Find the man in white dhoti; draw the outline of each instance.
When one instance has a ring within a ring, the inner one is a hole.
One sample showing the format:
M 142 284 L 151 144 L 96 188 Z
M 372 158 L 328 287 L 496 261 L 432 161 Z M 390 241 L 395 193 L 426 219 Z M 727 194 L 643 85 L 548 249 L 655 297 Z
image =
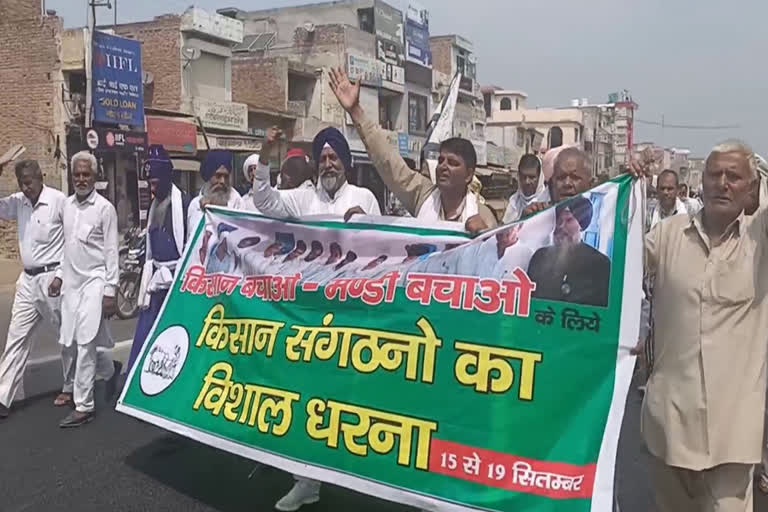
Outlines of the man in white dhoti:
M 64 372 L 64 391 L 72 390 L 75 408 L 60 424 L 61 428 L 77 427 L 90 422 L 94 416 L 94 387 L 97 371 L 97 346 L 111 348 L 115 345 L 109 329 L 108 319 L 116 312 L 115 294 L 118 283 L 118 239 L 116 211 L 109 201 L 96 192 L 97 162 L 95 157 L 87 152 L 79 152 L 72 159 L 72 176 L 75 193 L 64 202 L 63 212 L 64 250 L 61 267 L 56 270 L 56 276 L 48 290 L 52 297 L 62 296 L 62 320 L 60 334 Z
M 20 191 L 0 199 L 0 219 L 17 220 L 20 255 L 24 268 L 17 281 L 6 345 L 0 363 L 0 420 L 8 417 L 12 403 L 23 395 L 23 376 L 31 348 L 30 334 L 42 318 L 47 319 L 57 332 L 60 324 L 60 299 L 48 297 L 48 288 L 61 261 L 64 242 L 62 223 L 62 210 L 66 196 L 58 190 L 43 185 L 43 175 L 39 164 L 33 160 L 24 160 L 15 164 L 15 172 Z

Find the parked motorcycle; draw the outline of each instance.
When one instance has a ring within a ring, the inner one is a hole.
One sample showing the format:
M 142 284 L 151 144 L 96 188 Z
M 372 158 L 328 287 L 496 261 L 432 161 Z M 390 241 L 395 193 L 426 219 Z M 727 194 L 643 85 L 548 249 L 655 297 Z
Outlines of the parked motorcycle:
M 125 233 L 119 249 L 119 260 L 120 272 L 117 295 L 117 316 L 122 319 L 129 319 L 135 317 L 138 313 L 138 302 L 141 277 L 146 255 L 146 231 L 138 228 L 131 228 Z

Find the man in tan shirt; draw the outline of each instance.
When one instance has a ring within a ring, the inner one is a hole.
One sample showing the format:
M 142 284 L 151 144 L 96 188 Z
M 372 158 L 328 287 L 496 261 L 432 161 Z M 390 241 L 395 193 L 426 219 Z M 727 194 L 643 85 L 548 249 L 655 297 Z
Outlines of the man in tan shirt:
M 756 177 L 756 162 L 751 149 L 741 142 L 727 142 L 716 147 L 708 157 L 703 175 L 703 210 L 693 216 L 674 216 L 656 225 L 646 237 L 646 273 L 654 279 L 655 358 L 641 415 L 643 436 L 652 455 L 652 478 L 659 512 L 751 512 L 753 508 L 753 466 L 760 462 L 766 387 L 766 342 L 764 334 L 768 329 L 767 281 L 764 274 L 768 267 L 768 209 L 762 209 L 752 216 L 745 216 L 744 207 Z
M 449 221 L 461 222 L 469 232 L 476 232 L 495 227 L 498 220 L 487 206 L 478 201 L 477 196 L 468 189 L 472 181 L 476 164 L 476 153 L 470 141 L 459 138 L 452 138 L 441 142 L 436 184 L 423 175 L 410 169 L 400 155 L 389 143 L 382 129 L 374 122 L 368 119 L 359 103 L 360 82 L 352 84 L 343 70 L 331 70 L 331 87 L 343 108 L 349 113 L 373 163 L 383 182 L 398 198 L 411 215 L 426 222 Z

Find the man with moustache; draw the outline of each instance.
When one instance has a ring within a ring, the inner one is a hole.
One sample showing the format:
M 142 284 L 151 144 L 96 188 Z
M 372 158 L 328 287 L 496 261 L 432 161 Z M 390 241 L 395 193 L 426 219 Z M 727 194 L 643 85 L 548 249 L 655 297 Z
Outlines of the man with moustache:
M 530 204 L 534 202 L 548 202 L 550 199 L 541 167 L 541 162 L 537 156 L 532 154 L 527 154 L 522 156 L 519 162 L 518 169 L 519 181 L 520 185 L 518 191 L 511 196 L 503 218 L 504 223 L 510 223 L 519 220 L 525 208 Z
M 657 181 L 658 200 L 656 206 L 650 215 L 649 229 L 652 229 L 657 223 L 666 218 L 680 214 L 692 214 L 698 210 L 690 210 L 687 203 L 682 200 L 678 197 L 679 179 L 676 172 L 668 169 L 659 174 Z
M 764 278 L 768 267 L 768 209 L 760 208 L 750 217 L 743 212 L 757 177 L 757 163 L 752 149 L 741 141 L 727 141 L 714 147 L 707 159 L 702 177 L 703 209 L 692 217 L 679 215 L 657 224 L 645 238 L 645 273 L 653 279 L 654 360 L 641 413 L 642 433 L 651 456 L 651 474 L 658 512 L 696 511 L 701 512 L 752 512 L 754 466 L 760 463 L 766 390 L 766 345 L 763 333 L 768 332 L 768 281 Z M 648 173 L 640 163 L 632 163 L 633 174 Z
M 392 148 L 378 124 L 367 118 L 359 102 L 361 82 L 351 83 L 343 69 L 331 70 L 331 87 L 343 108 L 349 113 L 381 179 L 396 196 L 411 215 L 431 225 L 441 221 L 460 222 L 469 232 L 479 232 L 497 225 L 496 218 L 490 209 L 478 201 L 478 196 L 469 189 L 473 179 L 477 158 L 473 145 L 469 140 L 458 138 L 447 139 L 441 142 L 436 185 L 427 177 L 410 169 L 398 152 Z M 356 210 L 348 214 L 362 213 Z
M 173 281 L 176 268 L 182 255 L 188 234 L 186 221 L 190 202 L 189 196 L 176 187 L 172 182 L 173 165 L 167 152 L 162 145 L 152 145 L 148 151 L 148 157 L 145 167 L 153 197 L 149 210 L 147 225 L 146 256 L 139 293 L 140 313 L 128 364 L 129 370 L 137 358 L 164 302 Z
M 314 188 L 302 187 L 291 190 L 275 191 L 270 185 L 268 164 L 270 155 L 282 134 L 278 128 L 273 127 L 268 130 L 254 177 L 253 201 L 256 208 L 266 215 L 278 218 L 291 218 L 300 219 L 305 216 L 328 214 L 343 216 L 351 210 L 369 215 L 380 215 L 380 207 L 372 191 L 347 183 L 346 172 L 352 168 L 351 153 L 346 139 L 337 129 L 330 127 L 319 132 L 313 142 L 313 157 L 318 167 L 318 183 Z
M 75 194 L 66 200 L 63 207 L 64 252 L 61 266 L 56 271 L 56 275 L 49 288 L 49 295 L 55 297 L 62 296 L 62 320 L 60 334 L 65 381 L 64 390 L 73 392 L 75 408 L 59 425 L 63 428 L 79 427 L 93 420 L 94 414 L 94 387 L 97 371 L 97 346 L 112 348 L 114 344 L 109 328 L 108 320 L 116 311 L 116 291 L 118 284 L 118 245 L 117 214 L 110 202 L 96 192 L 97 162 L 93 154 L 83 151 L 73 156 L 71 164 Z
M 208 152 L 203 161 L 200 170 L 201 176 L 205 182 L 198 196 L 189 203 L 187 228 L 190 233 L 194 234 L 198 224 L 203 215 L 204 207 L 208 205 L 222 206 L 235 209 L 243 209 L 242 197 L 234 188 L 231 183 L 232 163 L 232 155 L 229 151 L 213 150 Z
M 5 348 L 0 363 L 0 419 L 8 418 L 14 399 L 20 399 L 23 392 L 23 376 L 31 348 L 30 334 L 41 319 L 46 318 L 57 331 L 61 322 L 60 299 L 48 297 L 48 288 L 54 278 L 55 271 L 61 263 L 64 243 L 62 211 L 66 196 L 59 191 L 43 185 L 43 174 L 37 160 L 23 160 L 15 164 L 15 174 L 20 191 L 0 199 L 0 218 L 17 221 L 19 246 L 23 269 L 17 281 Z

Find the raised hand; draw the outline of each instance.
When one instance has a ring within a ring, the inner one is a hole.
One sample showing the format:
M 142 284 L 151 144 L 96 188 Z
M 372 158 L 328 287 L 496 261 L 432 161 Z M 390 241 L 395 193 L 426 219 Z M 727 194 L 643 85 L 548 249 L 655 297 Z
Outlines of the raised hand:
M 360 89 L 361 87 L 359 80 L 354 83 L 350 81 L 345 71 L 340 68 L 332 68 L 330 72 L 330 86 L 342 107 L 351 114 L 354 109 L 359 106 Z
M 268 165 L 274 148 L 283 135 L 283 131 L 277 126 L 272 126 L 267 131 L 265 137 L 265 141 L 259 154 L 259 159 L 262 164 Z

